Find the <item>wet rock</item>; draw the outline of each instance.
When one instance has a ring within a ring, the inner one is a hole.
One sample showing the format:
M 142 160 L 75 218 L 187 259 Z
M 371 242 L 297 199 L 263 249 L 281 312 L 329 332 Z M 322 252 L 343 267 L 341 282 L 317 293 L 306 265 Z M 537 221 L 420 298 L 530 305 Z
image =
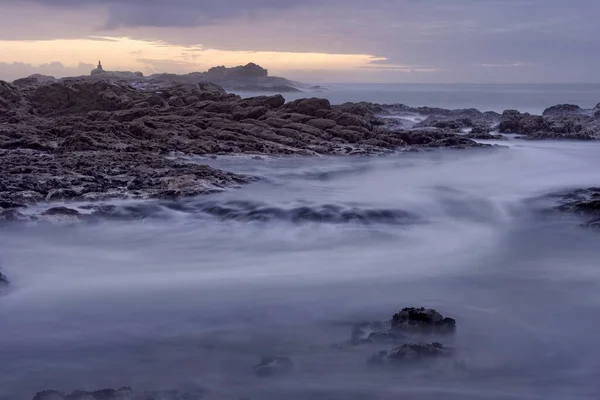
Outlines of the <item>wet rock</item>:
M 396 365 L 400 366 L 405 365 L 410 365 L 414 363 L 449 356 L 451 352 L 441 344 L 437 342 L 432 343 L 423 343 L 417 344 L 409 343 L 388 351 L 384 350 L 373 356 L 367 361 L 371 365 Z
M 582 226 L 588 228 L 600 229 L 600 188 L 590 188 L 586 189 L 581 189 L 569 192 L 552 195 L 552 197 L 557 197 L 559 200 L 559 205 L 555 207 L 558 211 L 576 214 L 588 219 Z
M 254 373 L 258 376 L 263 377 L 286 374 L 292 371 L 293 367 L 293 363 L 290 358 L 284 357 L 263 357 L 257 365 L 253 367 Z
M 393 316 L 390 322 L 392 329 L 411 332 L 426 333 L 445 334 L 454 333 L 456 329 L 456 322 L 453 318 L 445 317 L 434 309 L 416 308 L 412 307 L 410 308 L 405 308 Z
M 561 203 L 557 208 L 561 211 L 570 212 L 581 214 L 600 214 L 600 188 L 589 188 L 587 189 L 581 189 L 570 192 L 562 196 Z
M 331 109 L 331 104 L 327 99 L 311 98 L 306 99 L 299 99 L 286 104 L 284 107 L 285 111 L 301 114 L 312 116 L 317 116 L 318 111 L 326 111 Z
M 571 109 L 570 106 L 556 106 L 559 108 L 550 110 L 543 116 L 532 115 L 527 113 L 522 114 L 515 110 L 508 110 L 503 113 L 501 121 L 498 128 L 501 133 L 513 133 L 521 135 L 525 135 L 528 139 L 561 139 L 584 140 L 592 140 L 600 138 L 600 123 L 591 116 L 584 113 L 578 113 L 562 111 Z
M 476 133 L 472 132 L 464 135 L 465 137 L 470 139 L 485 140 L 506 140 L 505 136 L 501 135 L 496 135 L 488 133 Z
M 352 327 L 350 344 L 359 345 L 371 343 L 397 343 L 406 341 L 409 337 L 428 335 L 444 335 L 453 334 L 456 329 L 456 320 L 446 317 L 433 309 L 417 308 L 405 308 L 398 313 L 393 315 L 390 321 L 372 322 L 368 322 L 357 324 Z
M 552 106 L 544 110 L 542 115 L 545 116 L 556 115 L 567 114 L 578 113 L 583 111 L 578 105 L 566 104 L 561 104 L 559 105 Z
M 0 273 L 0 286 L 5 286 L 9 284 L 9 281 L 7 276 L 1 272 Z
M 388 342 L 395 343 L 406 338 L 405 333 L 399 330 L 391 329 L 391 325 L 386 322 L 366 322 L 353 326 L 351 334 L 351 344 L 356 345 L 371 343 L 384 343 Z
M 253 181 L 249 178 L 190 163 L 184 164 L 168 157 L 172 154 L 207 155 L 211 154 L 348 155 L 385 154 L 401 147 L 446 147 L 461 148 L 482 146 L 476 142 L 444 130 L 393 132 L 372 114 L 387 108 L 368 103 L 332 107 L 328 100 L 315 98 L 297 100 L 286 104 L 282 95 L 253 97 L 246 99 L 228 93 L 220 86 L 202 82 L 177 81 L 175 76 L 154 77 L 153 83 L 120 81 L 100 73 L 92 79 L 68 79 L 17 86 L 4 83 L 0 84 L 0 97 L 7 112 L 0 113 L 0 120 L 5 121 L 0 132 L 0 169 L 7 172 L 0 186 L 0 199 L 3 209 L 11 209 L 6 205 L 27 205 L 46 201 L 69 200 L 101 200 L 111 198 L 171 198 L 209 193 Z M 441 113 L 447 118 L 464 118 L 465 122 L 488 117 L 484 114 L 470 110 L 455 111 L 419 108 L 422 113 Z M 392 110 L 411 109 L 404 106 L 395 106 Z M 229 77 L 231 71 L 218 69 Z M 152 85 L 161 82 L 158 88 Z
M 60 216 L 79 217 L 81 214 L 76 210 L 62 206 L 60 207 L 54 207 L 47 210 L 42 213 L 41 215 L 48 216 Z

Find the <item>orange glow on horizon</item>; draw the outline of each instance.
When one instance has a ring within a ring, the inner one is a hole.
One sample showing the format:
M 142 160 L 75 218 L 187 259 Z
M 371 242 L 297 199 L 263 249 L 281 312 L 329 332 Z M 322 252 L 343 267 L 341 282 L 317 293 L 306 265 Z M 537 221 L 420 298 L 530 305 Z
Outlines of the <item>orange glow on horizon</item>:
M 86 39 L 18 41 L 0 41 L 1 62 L 11 63 L 22 62 L 38 66 L 46 63 L 59 62 L 68 67 L 74 67 L 82 63 L 95 65 L 100 58 L 106 70 L 119 70 L 140 71 L 146 73 L 169 72 L 183 73 L 204 70 L 217 65 L 234 66 L 254 62 L 275 71 L 300 70 L 349 70 L 368 66 L 374 62 L 386 59 L 364 54 L 341 54 L 253 51 L 229 51 L 204 48 L 200 46 L 181 46 L 164 43 L 123 38 L 101 37 L 91 37 Z

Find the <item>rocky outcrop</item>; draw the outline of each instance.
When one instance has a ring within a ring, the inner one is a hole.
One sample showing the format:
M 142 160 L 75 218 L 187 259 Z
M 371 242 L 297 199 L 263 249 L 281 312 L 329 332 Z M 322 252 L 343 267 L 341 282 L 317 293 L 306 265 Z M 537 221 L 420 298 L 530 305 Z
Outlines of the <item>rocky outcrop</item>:
M 577 214 L 587 219 L 587 222 L 583 225 L 589 227 L 600 228 L 600 188 L 588 188 L 586 189 L 581 189 L 565 193 L 559 195 L 559 205 L 557 206 L 557 210 L 564 212 Z
M 409 308 L 405 308 L 393 316 L 390 322 L 392 329 L 429 334 L 443 334 L 454 333 L 456 329 L 456 322 L 453 318 L 445 317 L 434 309 L 416 308 L 413 307 Z
M 191 196 L 250 182 L 250 178 L 227 173 L 204 166 L 179 162 L 167 156 L 174 154 L 235 154 L 240 153 L 290 155 L 347 154 L 371 154 L 387 152 L 408 146 L 419 147 L 454 147 L 459 148 L 480 146 L 475 142 L 444 130 L 395 132 L 384 126 L 371 114 L 354 114 L 351 107 L 332 107 L 327 100 L 314 98 L 297 100 L 286 104 L 282 95 L 254 97 L 243 99 L 214 84 L 204 83 L 194 87 L 179 85 L 152 92 L 135 88 L 125 83 L 108 80 L 78 80 L 23 87 L 0 82 L 0 103 L 6 110 L 0 114 L 0 168 L 3 178 L 0 182 L 0 203 L 22 206 L 42 201 L 63 200 L 96 200 L 110 198 L 171 198 L 179 196 Z
M 584 111 L 582 108 L 577 105 L 567 104 L 562 104 L 558 105 L 552 106 L 543 111 L 543 116 L 561 115 L 570 114 L 575 114 L 580 113 Z
M 600 138 L 600 122 L 590 115 L 578 113 L 566 112 L 563 110 L 572 110 L 571 106 L 563 106 L 565 105 L 546 110 L 545 115 L 541 116 L 533 115 L 526 113 L 521 113 L 515 110 L 508 110 L 503 113 L 501 121 L 498 127 L 501 133 L 511 133 L 523 135 L 530 139 L 561 139 L 594 140 Z
M 351 339 L 351 343 L 355 345 L 378 342 L 397 342 L 402 341 L 411 336 L 445 335 L 454 334 L 456 330 L 456 322 L 453 318 L 445 317 L 434 309 L 416 308 L 412 307 L 402 309 L 401 311 L 393 315 L 390 321 L 384 322 L 367 322 L 356 325 L 352 328 Z

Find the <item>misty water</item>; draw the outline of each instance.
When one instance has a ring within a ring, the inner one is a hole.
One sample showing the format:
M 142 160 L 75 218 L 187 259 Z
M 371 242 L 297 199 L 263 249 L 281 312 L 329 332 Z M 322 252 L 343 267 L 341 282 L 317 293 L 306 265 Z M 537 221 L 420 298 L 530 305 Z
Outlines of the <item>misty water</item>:
M 599 233 L 579 227 L 579 217 L 542 212 L 553 203 L 544 194 L 568 188 L 598 185 L 599 143 L 510 140 L 504 148 L 403 153 L 382 157 L 252 159 L 247 157 L 194 160 L 232 171 L 262 176 L 265 180 L 242 188 L 170 204 L 148 204 L 147 218 L 92 223 L 23 225 L 0 228 L 0 261 L 2 270 L 12 279 L 12 289 L 0 299 L 0 399 L 30 399 L 36 391 L 50 388 L 66 390 L 129 386 L 139 389 L 176 388 L 186 390 L 202 387 L 209 391 L 208 398 L 311 399 L 597 399 L 600 392 L 600 350 L 596 340 L 600 322 Z M 350 339 L 350 328 L 355 322 L 389 319 L 400 307 L 428 306 L 457 319 L 457 335 L 441 340 L 456 350 L 451 358 L 404 369 L 375 369 L 367 367 L 367 357 L 389 345 L 369 345 L 347 349 L 335 345 Z M 295 369 L 287 375 L 259 379 L 251 370 L 262 355 L 290 356 Z M 219 204 L 231 212 L 214 212 Z
M 507 109 L 517 109 L 522 112 L 528 112 L 534 114 L 541 114 L 545 108 L 558 104 L 574 104 L 584 108 L 593 108 L 598 104 L 600 97 L 600 84 L 438 84 L 386 84 L 319 84 L 325 89 L 311 92 L 285 93 L 284 97 L 289 101 L 307 97 L 323 97 L 329 99 L 332 104 L 341 104 L 345 102 L 358 102 L 365 101 L 383 104 L 405 104 L 413 107 L 424 106 L 452 109 L 463 108 L 476 108 L 482 111 L 494 111 L 500 113 Z M 265 93 L 241 93 L 245 96 L 258 95 Z

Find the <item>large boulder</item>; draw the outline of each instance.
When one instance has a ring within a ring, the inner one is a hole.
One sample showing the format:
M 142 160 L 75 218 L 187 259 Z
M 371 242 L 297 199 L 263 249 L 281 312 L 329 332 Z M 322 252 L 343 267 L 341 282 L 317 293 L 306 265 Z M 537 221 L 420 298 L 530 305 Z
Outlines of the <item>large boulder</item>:
M 288 112 L 307 115 L 312 116 L 317 116 L 319 110 L 331 110 L 331 105 L 328 99 L 314 98 L 308 98 L 306 99 L 301 99 L 295 100 L 286 104 L 286 105 L 282 108 Z

